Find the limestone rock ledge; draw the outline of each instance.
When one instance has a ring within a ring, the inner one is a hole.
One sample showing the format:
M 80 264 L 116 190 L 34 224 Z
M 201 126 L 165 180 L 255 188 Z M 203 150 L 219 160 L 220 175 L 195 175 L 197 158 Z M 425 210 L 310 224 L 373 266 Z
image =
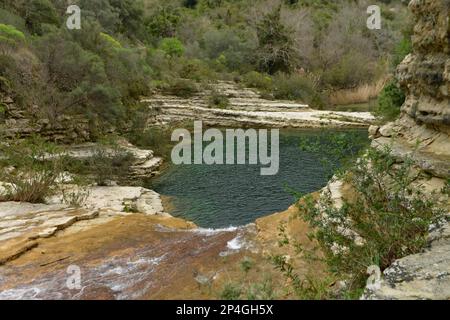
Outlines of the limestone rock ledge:
M 368 112 L 338 112 L 314 110 L 307 105 L 290 101 L 275 101 L 264 99 L 250 89 L 240 88 L 235 83 L 221 81 L 215 84 L 211 84 L 214 92 L 218 92 L 229 99 L 229 105 L 225 108 L 213 108 L 208 105 L 208 96 L 211 92 L 206 90 L 189 98 L 184 98 L 168 95 L 156 94 L 152 97 L 143 100 L 149 107 L 149 114 L 148 125 L 161 125 L 185 121 L 202 120 L 207 126 L 232 127 L 250 127 L 293 128 L 315 128 L 323 126 L 339 128 L 358 127 L 367 127 L 376 119 Z
M 84 224 L 82 229 L 110 221 L 117 217 L 138 213 L 150 216 L 159 216 L 163 218 L 172 218 L 169 214 L 164 212 L 164 208 L 159 194 L 151 190 L 139 187 L 121 187 L 117 186 L 107 187 L 99 187 L 95 186 L 89 188 L 87 198 L 80 208 L 72 208 L 62 203 L 61 195 L 48 199 L 48 204 L 36 204 L 13 202 L 6 202 L 0 203 L 0 265 L 17 258 L 23 254 L 39 245 L 39 240 L 54 236 L 57 232 L 62 231 L 82 221 L 90 220 L 91 222 Z
M 122 138 L 117 141 L 117 145 L 120 150 L 131 154 L 134 159 L 132 164 L 129 169 L 127 182 L 130 184 L 143 179 L 148 179 L 159 174 L 159 169 L 163 162 L 163 158 L 155 156 L 152 150 L 138 148 Z M 76 159 L 86 159 L 94 156 L 100 147 L 102 148 L 106 155 L 114 155 L 114 149 L 105 146 L 101 146 L 96 143 L 89 142 L 84 144 L 73 145 L 69 147 L 65 154 L 70 157 Z
M 415 16 L 416 24 L 414 29 L 413 44 L 413 53 L 407 56 L 397 69 L 397 77 L 400 84 L 406 93 L 406 100 L 401 109 L 401 117 L 396 121 L 381 127 L 373 127 L 369 129 L 375 147 L 390 144 L 395 154 L 402 155 L 415 153 L 418 158 L 418 163 L 425 171 L 442 178 L 450 178 L 450 172 L 450 63 L 450 0 L 414 0 L 410 2 L 410 7 Z
M 431 234 L 429 239 L 430 243 L 429 247 L 423 252 L 405 257 L 394 262 L 389 268 L 384 271 L 382 280 L 374 285 L 375 289 L 367 289 L 362 299 L 387 299 L 392 300 L 421 299 L 437 299 L 446 300 L 450 299 L 450 225 L 448 223 L 446 227 Z
M 39 107 L 35 105 L 29 110 L 24 110 L 19 107 L 10 96 L 0 93 L 0 104 L 5 105 L 5 119 L 0 119 L 0 132 L 7 138 L 24 138 L 37 134 L 49 141 L 66 144 L 87 142 L 91 140 L 89 120 L 85 117 L 81 115 L 76 116 L 62 115 L 57 116 L 52 122 L 46 118 L 42 118 L 38 115 Z

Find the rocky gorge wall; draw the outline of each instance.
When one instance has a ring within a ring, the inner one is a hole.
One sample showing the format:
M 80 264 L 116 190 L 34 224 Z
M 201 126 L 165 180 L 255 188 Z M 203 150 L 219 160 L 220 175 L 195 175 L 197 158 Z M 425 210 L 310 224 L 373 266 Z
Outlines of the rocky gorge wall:
M 375 147 L 390 145 L 399 162 L 407 156 L 412 156 L 419 168 L 427 178 L 426 184 L 430 191 L 442 188 L 450 177 L 450 64 L 450 0 L 412 0 L 409 6 L 415 17 L 415 23 L 413 39 L 413 53 L 407 56 L 398 68 L 398 79 L 407 96 L 406 100 L 401 109 L 401 115 L 398 120 L 380 127 L 371 127 L 369 131 Z M 399 259 L 386 269 L 380 282 L 367 289 L 363 298 L 368 299 L 450 299 L 450 224 L 446 223 L 443 227 L 435 230 L 429 236 L 429 247 L 420 253 Z
M 89 121 L 85 116 L 79 116 L 59 115 L 54 121 L 38 116 L 39 106 L 34 106 L 29 110 L 25 110 L 19 107 L 11 97 L 0 92 L 0 106 L 2 110 L 2 115 L 0 115 L 0 133 L 7 138 L 25 138 L 34 135 L 39 135 L 50 141 L 60 143 L 79 143 L 91 140 L 91 132 Z
M 409 5 L 416 19 L 413 38 L 413 53 L 407 56 L 397 69 L 397 77 L 400 84 L 406 93 L 406 100 L 401 109 L 401 115 L 399 119 L 382 127 L 371 127 L 370 132 L 374 146 L 391 144 L 394 152 L 400 157 L 411 153 L 417 148 L 415 156 L 418 163 L 425 172 L 444 179 L 450 177 L 450 141 L 449 137 L 450 131 L 450 25 L 449 20 L 450 0 L 412 0 Z

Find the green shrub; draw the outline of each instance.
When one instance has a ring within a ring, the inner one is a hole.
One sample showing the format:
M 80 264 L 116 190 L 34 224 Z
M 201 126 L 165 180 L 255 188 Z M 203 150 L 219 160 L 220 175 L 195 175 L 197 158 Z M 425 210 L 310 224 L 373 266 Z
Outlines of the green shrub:
M 199 92 L 197 86 L 194 81 L 186 79 L 174 79 L 169 81 L 171 82 L 166 86 L 162 88 L 163 92 L 166 94 L 174 95 L 185 98 L 189 98 Z
M 301 102 L 306 103 L 313 108 L 322 109 L 325 104 L 324 99 L 322 95 L 315 86 L 313 82 L 308 78 L 304 76 L 295 74 L 289 75 L 283 73 L 279 73 L 273 77 L 273 83 L 272 92 L 275 99 L 281 99 L 301 101 Z
M 10 50 L 14 48 L 19 44 L 25 42 L 26 39 L 24 34 L 13 26 L 10 25 L 0 24 L 0 52 L 4 54 L 7 54 Z
M 220 294 L 220 298 L 223 300 L 239 300 L 241 296 L 242 292 L 242 289 L 240 285 L 230 282 L 225 285 Z
M 36 137 L 32 137 L 26 140 L 18 141 L 14 140 L 7 143 L 3 142 L 0 146 L 0 153 L 1 157 L 0 166 L 0 181 L 5 183 L 6 193 L 0 196 L 0 201 L 19 201 L 35 203 L 43 203 L 47 197 L 53 194 L 57 188 L 57 179 L 61 176 L 64 165 L 61 155 L 61 150 L 54 145 L 46 142 L 42 138 Z
M 44 31 L 43 25 L 48 24 L 54 25 L 58 25 L 60 20 L 55 8 L 52 3 L 48 0 L 32 0 L 30 4 L 27 4 L 28 8 L 25 19 L 27 26 L 33 34 L 43 35 Z
M 10 25 L 0 24 L 0 36 L 4 39 L 10 39 L 13 41 L 25 41 L 25 35 L 20 31 L 15 28 L 15 27 Z
M 252 259 L 248 257 L 244 257 L 244 259 L 240 262 L 241 270 L 246 273 L 248 273 L 254 266 L 255 265 L 253 260 Z
M 372 58 L 365 55 L 359 52 L 352 51 L 345 55 L 335 64 L 323 71 L 322 78 L 324 85 L 339 89 L 354 88 L 360 85 L 371 82 L 376 75 L 378 64 L 373 63 Z
M 223 28 L 207 30 L 200 41 L 200 47 L 208 59 L 210 59 L 215 62 L 216 66 L 219 70 L 232 70 L 241 71 L 254 69 L 254 63 L 253 59 L 255 50 L 257 50 L 257 42 L 251 31 L 246 29 L 242 30 L 226 27 Z
M 394 49 L 394 52 L 392 60 L 392 64 L 394 67 L 398 66 L 409 53 L 411 53 L 412 49 L 412 43 L 410 37 L 405 37 L 400 41 Z
M 166 158 L 170 157 L 171 149 L 172 149 L 171 138 L 172 128 L 164 127 L 152 127 L 148 128 L 139 126 L 134 126 L 130 133 L 128 134 L 128 138 L 131 143 L 139 147 L 143 148 L 147 148 L 152 150 L 156 156 Z
M 133 154 L 127 151 L 118 145 L 115 139 L 107 138 L 101 138 L 89 157 L 82 159 L 75 159 L 68 156 L 65 157 L 64 170 L 85 178 L 78 184 L 82 185 L 86 184 L 86 181 L 91 181 L 100 186 L 107 186 L 111 181 L 122 182 L 127 182 L 129 175 L 129 168 L 135 163 L 135 158 Z M 68 196 L 72 196 L 72 195 L 68 192 Z M 73 196 L 77 196 L 79 194 L 74 194 Z M 81 193 L 78 197 L 82 197 Z
M 152 16 L 148 17 L 145 22 L 147 31 L 153 38 L 158 39 L 166 37 L 173 37 L 180 22 L 181 17 L 178 9 L 171 6 L 161 6 L 154 12 Z
M 95 182 L 100 186 L 106 186 L 111 181 L 117 180 L 120 181 L 126 179 L 131 165 L 133 165 L 134 157 L 131 153 L 127 152 L 116 146 L 107 146 L 103 147 L 100 147 L 95 151 L 93 156 L 88 160 L 89 171 L 93 174 Z
M 316 276 L 304 279 L 297 274 L 294 266 L 287 262 L 284 256 L 273 256 L 273 263 L 289 280 L 299 297 L 322 298 L 358 298 L 365 287 L 368 267 L 376 265 L 383 271 L 396 259 L 419 252 L 427 245 L 427 237 L 430 225 L 439 225 L 445 216 L 445 196 L 446 188 L 431 194 L 426 194 L 417 183 L 417 174 L 412 157 L 406 157 L 401 163 L 393 155 L 389 146 L 380 149 L 368 148 L 362 155 L 358 156 L 361 146 L 353 135 L 348 137 L 331 135 L 310 136 L 301 143 L 301 148 L 322 157 L 322 165 L 332 174 L 347 185 L 342 206 L 337 207 L 329 193 L 323 193 L 318 197 L 311 195 L 299 195 L 299 217 L 310 225 L 311 231 L 307 236 L 312 240 L 317 241 L 323 255 L 318 256 L 316 250 L 306 250 L 294 243 L 281 233 L 280 244 L 294 246 L 304 259 L 318 259 L 328 265 L 329 273 L 335 281 L 327 280 L 329 284 L 343 279 L 347 284 L 345 291 L 337 292 L 331 288 L 325 289 L 321 280 Z M 329 157 L 341 165 L 327 166 Z
M 260 89 L 265 90 L 270 90 L 272 87 L 273 83 L 272 78 L 268 75 L 260 73 L 256 71 L 253 71 L 249 72 L 243 76 L 243 83 L 248 87 Z
M 274 74 L 277 72 L 291 72 L 297 64 L 297 57 L 294 49 L 295 45 L 292 36 L 292 31 L 283 24 L 281 17 L 281 6 L 279 6 L 264 16 L 257 26 L 257 34 L 259 42 L 259 47 L 256 52 L 257 52 L 259 62 L 259 66 L 261 70 L 270 74 Z
M 210 80 L 216 79 L 217 77 L 216 73 L 212 70 L 206 62 L 198 59 L 187 59 L 182 57 L 177 60 L 177 66 L 179 66 L 178 74 L 181 78 L 190 79 L 197 81 Z
M 165 38 L 161 40 L 161 41 L 158 48 L 166 53 L 168 56 L 173 57 L 178 57 L 182 56 L 185 50 L 185 49 L 183 45 L 179 39 L 175 38 Z
M 230 101 L 228 97 L 227 96 L 214 91 L 214 93 L 213 91 L 208 99 L 208 103 L 209 107 L 214 108 L 225 109 L 230 105 Z
M 307 195 L 299 205 L 302 219 L 308 222 L 314 230 L 310 236 L 319 243 L 332 273 L 338 277 L 347 280 L 349 291 L 362 289 L 365 285 L 367 268 L 376 264 L 382 270 L 391 265 L 393 261 L 402 257 L 420 252 L 428 244 L 426 239 L 430 225 L 439 223 L 446 212 L 440 209 L 439 195 L 426 196 L 415 184 L 416 176 L 413 171 L 413 161 L 409 157 L 399 165 L 387 146 L 384 150 L 369 148 L 365 154 L 340 177 L 354 189 L 352 199 L 345 199 L 342 207 L 338 208 L 334 206 L 330 195 L 323 194 L 318 201 Z M 356 243 L 356 237 L 362 239 Z
M 0 119 L 3 119 L 5 117 L 6 111 L 7 110 L 6 105 L 5 105 L 2 103 L 0 103 Z
M 105 33 L 101 32 L 100 35 L 100 37 L 107 47 L 114 48 L 121 48 L 122 46 L 119 41 L 118 41 L 111 36 Z
M 405 95 L 398 85 L 395 80 L 389 82 L 383 89 L 378 98 L 377 105 L 375 110 L 375 114 L 383 120 L 386 121 L 391 121 L 397 118 L 400 114 L 400 110 L 405 100 Z
M 7 10 L 0 8 L 0 20 L 3 24 L 7 25 L 11 25 L 15 27 L 17 29 L 23 32 L 27 31 L 26 30 L 25 22 L 24 18 L 21 17 Z

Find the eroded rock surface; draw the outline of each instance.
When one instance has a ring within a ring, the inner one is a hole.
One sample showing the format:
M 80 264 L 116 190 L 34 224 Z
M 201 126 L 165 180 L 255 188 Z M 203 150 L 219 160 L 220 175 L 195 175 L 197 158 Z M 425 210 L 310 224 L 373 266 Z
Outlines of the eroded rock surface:
M 316 246 L 307 238 L 308 226 L 295 217 L 297 210 L 294 205 L 289 210 L 259 219 L 256 224 L 238 228 L 230 228 L 214 230 L 197 228 L 192 223 L 172 217 L 156 215 L 128 214 L 110 211 L 108 219 L 102 211 L 97 218 L 77 222 L 50 237 L 29 243 L 19 255 L 0 266 L 0 299 L 210 299 L 219 297 L 225 283 L 258 283 L 265 279 L 263 275 L 272 274 L 274 292 L 279 298 L 290 297 L 285 288 L 287 280 L 279 273 L 273 273 L 273 265 L 268 257 L 274 253 L 292 257 L 291 262 L 299 263 L 300 269 L 299 274 L 303 276 L 311 272 L 318 273 L 322 266 L 316 264 L 312 265 L 296 258 L 295 249 L 280 248 L 277 244 L 280 223 L 286 223 L 289 237 L 308 248 Z M 81 272 L 81 288 L 70 289 L 67 285 L 69 266 L 78 266 Z M 240 262 L 245 258 L 254 261 L 251 269 L 244 274 Z
M 275 101 L 263 99 L 252 90 L 239 88 L 236 84 L 229 82 L 220 82 L 212 85 L 213 90 L 229 98 L 229 105 L 225 108 L 221 109 L 208 106 L 208 90 L 189 98 L 183 98 L 165 95 L 157 95 L 143 101 L 148 103 L 150 112 L 153 116 L 149 119 L 151 124 L 164 124 L 189 120 L 202 120 L 206 125 L 213 126 L 245 127 L 249 126 L 258 127 L 271 127 L 314 128 L 322 126 L 333 127 L 367 127 L 374 121 L 374 117 L 368 112 L 337 112 L 313 110 L 308 105 L 286 101 Z
M 400 119 L 381 128 L 373 127 L 369 130 L 375 147 L 390 146 L 399 162 L 407 156 L 414 160 L 420 170 L 432 176 L 424 185 L 428 192 L 440 190 L 450 176 L 450 53 L 450 0 L 412 0 L 409 5 L 416 19 L 413 40 L 413 53 L 406 57 L 398 69 L 398 77 L 407 94 Z M 442 227 L 430 234 L 428 248 L 420 253 L 399 259 L 386 269 L 380 282 L 372 289 L 367 288 L 363 298 L 370 299 L 450 299 L 450 223 L 445 223 Z
M 91 140 L 89 120 L 83 116 L 77 116 L 61 115 L 52 121 L 38 116 L 39 112 L 39 107 L 35 105 L 26 111 L 18 107 L 14 100 L 11 97 L 0 94 L 0 103 L 5 106 L 5 117 L 4 122 L 0 121 L 0 131 L 6 138 L 24 138 L 37 134 L 50 141 L 61 143 L 80 143 Z
M 81 160 L 90 158 L 98 154 L 99 150 L 102 150 L 102 153 L 107 156 L 113 156 L 118 150 L 122 152 L 128 153 L 133 156 L 133 164 L 130 166 L 128 175 L 130 184 L 134 181 L 138 181 L 141 179 L 147 179 L 159 174 L 159 169 L 163 162 L 163 158 L 155 156 L 152 150 L 138 148 L 124 139 L 119 139 L 117 142 L 117 147 L 115 148 L 90 142 L 71 146 L 66 150 L 65 155 L 75 159 Z
M 122 187 L 118 186 L 106 187 L 100 187 L 94 186 L 87 189 L 87 197 L 79 208 L 70 208 L 68 204 L 64 204 L 61 196 L 55 196 L 48 200 L 48 204 L 35 204 L 12 202 L 0 202 L 0 265 L 15 259 L 21 255 L 39 244 L 39 239 L 44 239 L 53 236 L 58 232 L 66 229 L 81 221 L 96 219 L 95 222 L 84 225 L 84 229 L 99 223 L 105 223 L 118 216 L 128 215 L 134 212 L 150 216 L 171 217 L 164 210 L 160 195 L 152 190 L 139 187 Z
M 419 0 L 412 0 L 409 6 L 414 14 L 416 22 L 413 40 L 413 53 L 407 56 L 398 68 L 397 76 L 402 87 L 407 92 L 407 97 L 402 109 L 402 114 L 399 119 L 380 128 L 372 127 L 370 131 L 372 136 L 374 146 L 391 145 L 395 154 L 399 156 L 414 153 L 423 169 L 431 174 L 444 178 L 450 177 L 450 99 L 450 41 L 449 20 L 450 2 L 446 0 Z
M 374 290 L 367 289 L 363 299 L 370 299 L 439 299 L 448 300 L 450 297 L 450 226 L 448 223 L 445 227 L 431 234 L 429 238 L 430 242 L 429 248 L 420 253 L 408 256 L 395 261 L 389 268 L 385 270 L 381 281 L 377 284 L 378 288 Z

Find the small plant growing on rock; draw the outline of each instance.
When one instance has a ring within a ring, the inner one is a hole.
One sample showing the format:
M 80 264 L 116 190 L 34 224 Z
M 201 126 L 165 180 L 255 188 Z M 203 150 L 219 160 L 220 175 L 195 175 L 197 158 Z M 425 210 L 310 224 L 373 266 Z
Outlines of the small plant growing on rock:
M 391 265 L 393 261 L 402 257 L 420 252 L 427 244 L 427 236 L 430 225 L 437 225 L 444 218 L 444 211 L 440 209 L 437 195 L 426 196 L 421 190 L 417 173 L 414 168 L 414 162 L 408 157 L 402 163 L 398 163 L 388 147 L 381 150 L 371 148 L 340 178 L 351 187 L 351 196 L 343 199 L 342 206 L 336 205 L 330 193 L 323 193 L 318 201 L 307 195 L 300 206 L 301 218 L 308 222 L 315 230 L 311 236 L 318 241 L 326 261 L 333 273 L 347 281 L 349 290 L 357 290 L 363 287 L 367 276 L 366 271 L 369 266 L 376 265 L 382 270 Z
M 89 188 L 87 186 L 79 185 L 74 189 L 62 188 L 62 200 L 63 202 L 71 207 L 78 208 L 82 207 L 86 202 L 90 194 Z
M 390 81 L 384 88 L 378 97 L 377 106 L 375 111 L 376 115 L 384 121 L 391 121 L 397 118 L 400 114 L 400 109 L 405 100 L 405 96 L 404 92 L 400 89 L 395 81 Z
M 220 294 L 220 298 L 224 300 L 239 300 L 241 296 L 242 292 L 242 290 L 241 286 L 235 283 L 230 282 L 226 284 L 225 285 Z
M 132 154 L 123 150 L 116 146 L 112 146 L 112 148 L 100 146 L 100 147 L 96 149 L 93 156 L 88 160 L 90 169 L 94 177 L 96 183 L 100 186 L 107 186 L 110 181 L 125 179 L 128 173 L 129 167 L 132 165 L 134 158 Z
M 254 261 L 251 258 L 247 257 L 243 257 L 245 258 L 240 262 L 241 270 L 245 272 L 246 274 L 252 269 L 254 265 Z
M 0 181 L 4 183 L 5 192 L 0 197 L 0 201 L 19 201 L 35 203 L 40 203 L 45 202 L 45 199 L 56 191 L 57 187 L 57 179 L 61 176 L 63 167 L 63 162 L 60 148 L 38 137 L 32 137 L 24 140 L 12 140 L 0 145 Z
M 344 139 L 334 145 L 327 145 L 326 150 L 313 142 L 301 144 L 311 151 L 334 154 L 342 167 L 331 166 L 329 169 L 342 184 L 339 200 L 329 189 L 324 189 L 319 196 L 310 195 L 300 196 L 298 217 L 309 223 L 312 230 L 308 236 L 317 242 L 321 255 L 316 255 L 317 259 L 322 260 L 328 267 L 330 275 L 341 283 L 345 282 L 345 288 L 329 288 L 323 292 L 323 288 L 318 278 L 300 279 L 292 265 L 282 257 L 273 257 L 274 264 L 289 280 L 299 297 L 322 298 L 358 298 L 366 284 L 368 266 L 378 266 L 382 272 L 399 258 L 420 252 L 427 244 L 427 236 L 431 226 L 440 225 L 445 216 L 442 200 L 445 190 L 426 195 L 422 190 L 423 177 L 415 166 L 412 157 L 407 157 L 400 161 L 394 157 L 389 146 L 377 148 L 368 148 L 358 158 Z M 296 246 L 288 240 L 280 242 L 284 245 Z
M 213 92 L 209 98 L 208 100 L 208 104 L 210 108 L 214 108 L 225 109 L 230 105 L 230 101 L 228 97 L 224 95 L 217 92 Z
M 123 211 L 127 213 L 138 213 L 139 211 L 135 202 L 124 202 L 123 205 L 124 206 Z

